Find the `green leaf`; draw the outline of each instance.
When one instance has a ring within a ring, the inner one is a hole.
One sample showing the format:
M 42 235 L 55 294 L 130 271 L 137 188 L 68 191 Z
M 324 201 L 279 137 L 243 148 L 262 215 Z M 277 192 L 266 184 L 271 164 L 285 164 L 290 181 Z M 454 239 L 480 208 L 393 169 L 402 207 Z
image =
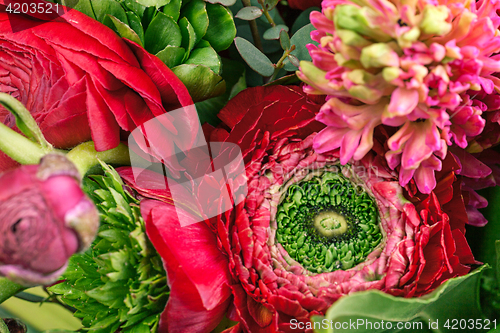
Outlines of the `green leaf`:
M 291 46 L 290 39 L 286 30 L 284 29 L 282 29 L 279 36 L 280 44 L 283 50 L 287 50 L 290 49 Z
M 144 30 L 142 26 L 141 21 L 138 15 L 131 11 L 127 11 L 129 12 L 126 12 L 130 28 L 133 29 L 139 38 L 141 42 L 142 43 L 139 44 L 144 45 Z
M 128 25 L 128 20 L 125 12 L 122 6 L 118 2 L 111 0 L 101 0 L 99 1 L 95 1 L 91 2 L 93 10 L 95 14 L 96 20 L 106 25 L 111 28 L 114 26 L 111 21 L 107 15 L 113 16 L 122 22 Z
M 91 1 L 89 0 L 79 0 L 77 1 L 73 0 L 57 0 L 56 2 L 63 5 L 76 10 L 83 13 L 88 16 L 94 19 L 96 19 L 96 17 L 92 8 Z
M 147 7 L 145 10 L 141 19 L 141 23 L 143 27 L 144 30 L 148 30 L 147 29 L 152 20 L 154 19 L 158 12 L 155 7 Z
M 230 11 L 226 8 L 220 5 L 207 4 L 207 11 L 209 20 L 209 24 L 204 39 L 210 42 L 211 46 L 218 52 L 227 49 L 231 44 L 236 35 L 236 28 Z
M 155 54 L 162 50 L 167 46 L 181 46 L 182 39 L 182 35 L 180 29 L 176 23 L 168 16 L 161 12 L 158 12 L 155 18 L 151 22 L 148 27 L 145 34 L 145 47 L 148 52 Z
M 202 124 L 206 122 L 216 127 L 220 122 L 220 119 L 216 116 L 222 108 L 226 105 L 227 101 L 246 88 L 245 71 L 245 67 L 242 62 L 221 58 L 222 66 L 222 76 L 226 83 L 227 88 L 224 94 L 207 100 L 196 103 L 196 107 L 200 121 Z
M 47 142 L 42 133 L 36 122 L 31 114 L 22 103 L 15 98 L 10 95 L 6 93 L 0 93 L 0 104 L 6 109 L 14 116 L 16 120 L 16 124 L 20 131 L 27 137 L 39 144 L 41 148 L 47 151 L 50 151 L 52 147 L 50 143 Z M 13 134 L 18 135 L 13 130 L 12 132 Z
M 299 59 L 299 61 L 311 61 L 310 55 L 306 45 L 311 43 L 318 46 L 318 43 L 313 41 L 310 36 L 310 33 L 315 29 L 312 24 L 308 24 L 296 32 L 291 38 L 290 43 L 296 46 L 295 50 L 290 53 Z M 285 64 L 284 69 L 288 71 L 294 71 L 298 68 L 292 64 L 287 58 L 284 62 Z
M 429 295 L 416 298 L 407 298 L 397 297 L 375 290 L 357 292 L 339 299 L 326 312 L 326 319 L 335 323 L 355 322 L 368 320 L 376 322 L 385 321 L 398 322 L 421 321 L 422 325 L 417 331 L 430 332 L 455 332 L 444 327 L 445 322 L 454 318 L 466 320 L 482 318 L 479 304 L 478 285 L 482 272 L 487 266 L 482 267 L 465 276 L 449 279 Z M 382 332 L 365 325 L 356 326 L 356 332 L 363 333 Z M 439 330 L 434 330 L 432 326 L 429 330 L 428 323 L 439 322 Z M 313 316 L 313 322 L 321 323 L 324 317 L 318 316 Z M 335 332 L 350 332 L 349 329 L 335 329 Z M 315 332 L 332 332 L 328 328 Z
M 149 7 L 154 6 L 157 8 L 166 5 L 171 1 L 169 0 L 134 0 L 138 3 L 146 7 Z M 98 0 L 100 1 L 102 0 Z
M 203 65 L 183 64 L 172 68 L 175 75 L 184 83 L 194 102 L 200 101 L 223 94 L 225 90 L 225 82 L 220 75 L 216 74 L 209 68 Z
M 197 37 L 195 32 L 192 26 L 186 17 L 183 17 L 178 23 L 182 36 L 182 41 L 181 46 L 186 50 L 185 54 L 184 59 L 188 58 L 191 51 L 195 45 L 197 41 Z
M 113 22 L 115 29 L 114 29 L 120 36 L 126 38 L 139 44 L 142 46 L 143 45 L 141 40 L 134 30 L 133 30 L 126 24 L 122 22 L 114 16 L 108 15 L 112 22 Z
M 180 15 L 180 11 L 182 3 L 182 0 L 171 0 L 169 4 L 168 4 L 163 8 L 163 12 L 168 16 L 172 17 L 173 21 L 178 21 Z
M 496 252 L 496 275 L 497 281 L 500 288 L 500 240 L 496 240 L 495 244 Z M 500 238 L 500 235 L 499 236 Z
M 203 0 L 192 0 L 181 10 L 181 16 L 187 18 L 193 27 L 195 32 L 197 36 L 197 40 L 201 40 L 207 31 L 209 24 L 209 19 L 207 11 L 206 4 Z
M 294 22 L 292 26 L 291 32 L 292 36 L 294 34 L 300 29 L 306 25 L 310 23 L 310 13 L 313 11 L 320 11 L 320 9 L 316 7 L 311 7 L 301 12 L 300 14 Z
M 227 7 L 234 5 L 236 2 L 236 0 L 208 0 L 206 1 L 213 4 L 217 4 L 218 3 L 223 5 Z
M 287 33 L 289 29 L 286 25 L 277 25 L 267 30 L 266 30 L 263 36 L 264 39 L 271 40 L 279 39 L 280 37 L 280 32 L 283 28 Z
M 240 10 L 238 12 L 235 16 L 237 18 L 244 20 L 253 20 L 261 16 L 263 13 L 262 9 L 259 8 L 255 6 L 250 6 L 248 7 L 244 7 Z
M 272 10 L 276 6 L 279 1 L 280 0 L 264 0 L 264 5 L 266 6 L 267 10 Z
M 172 68 L 176 66 L 181 64 L 184 57 L 185 52 L 184 48 L 180 47 L 171 46 L 167 46 L 166 48 L 156 54 L 156 56 L 170 68 Z
M 188 59 L 183 63 L 188 64 L 193 64 L 204 65 L 210 68 L 215 73 L 219 74 L 221 66 L 221 60 L 219 56 L 215 50 L 211 47 L 206 47 L 202 48 L 198 48 L 193 51 Z
M 255 71 L 263 76 L 271 76 L 273 73 L 275 68 L 271 60 L 259 50 L 250 42 L 240 37 L 236 37 L 234 40 L 237 49 L 240 54 L 247 64 Z
M 144 12 L 146 9 L 146 7 L 139 4 L 137 1 L 133 0 L 124 0 L 122 3 L 128 10 L 132 12 L 136 15 L 141 19 L 142 19 Z

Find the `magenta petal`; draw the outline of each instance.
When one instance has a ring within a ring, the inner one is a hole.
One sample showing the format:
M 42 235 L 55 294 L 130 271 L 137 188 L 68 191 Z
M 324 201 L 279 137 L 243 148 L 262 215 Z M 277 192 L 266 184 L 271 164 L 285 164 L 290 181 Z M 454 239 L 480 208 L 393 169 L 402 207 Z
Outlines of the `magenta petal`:
M 388 107 L 388 112 L 392 115 L 397 116 L 401 116 L 406 115 L 410 113 L 414 110 L 418 103 L 419 99 L 419 95 L 417 89 L 409 89 L 398 87 L 392 94 L 389 106 Z
M 313 144 L 314 149 L 319 153 L 330 151 L 339 148 L 341 145 L 342 139 L 345 134 L 349 132 L 349 129 L 347 128 L 340 129 L 332 127 L 327 127 L 315 136 Z

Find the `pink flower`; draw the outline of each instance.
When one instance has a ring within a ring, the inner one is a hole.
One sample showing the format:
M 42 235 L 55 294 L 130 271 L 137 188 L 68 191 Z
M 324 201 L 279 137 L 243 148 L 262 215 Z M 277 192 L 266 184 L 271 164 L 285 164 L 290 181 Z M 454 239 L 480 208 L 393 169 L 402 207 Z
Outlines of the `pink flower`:
M 6 172 L 0 175 L 0 209 L 2 213 L 0 225 L 0 274 L 24 285 L 48 284 L 56 281 L 66 268 L 67 261 L 75 252 L 87 249 L 93 241 L 99 226 L 99 216 L 96 208 L 90 199 L 85 195 L 80 186 L 78 171 L 63 155 L 47 155 L 41 161 L 40 165 L 26 165 Z
M 500 49 L 500 37 L 497 33 L 500 21 L 497 11 L 500 7 L 500 2 L 492 0 L 449 2 L 439 0 L 408 3 L 380 0 L 368 2 L 334 1 L 324 0 L 322 13 L 311 12 L 311 21 L 318 30 L 310 34 L 319 45 L 308 45 L 313 63 L 302 62 L 298 76 L 309 85 L 304 90 L 309 93 L 328 95 L 328 100 L 317 119 L 329 126 L 316 138 L 315 146 L 321 151 L 341 147 L 342 164 L 351 156 L 358 161 L 373 147 L 373 128 L 379 125 L 397 128 L 396 135 L 389 140 L 386 157 L 392 169 L 400 168 L 400 184 L 404 186 L 414 175 L 419 191 L 429 194 L 436 185 L 434 174 L 446 154 L 448 146 L 455 144 L 464 149 L 470 140 L 480 134 L 485 127 L 484 108 L 474 98 L 477 91 L 490 95 L 500 88 L 500 80 L 493 75 L 500 70 L 500 56 L 494 54 Z M 362 109 L 367 113 L 360 115 Z

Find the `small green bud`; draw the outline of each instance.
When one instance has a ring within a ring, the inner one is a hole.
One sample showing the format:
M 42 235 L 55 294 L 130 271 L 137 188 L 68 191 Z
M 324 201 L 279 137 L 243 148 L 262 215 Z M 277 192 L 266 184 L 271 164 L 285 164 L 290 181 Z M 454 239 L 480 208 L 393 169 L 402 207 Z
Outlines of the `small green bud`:
M 382 75 L 385 81 L 390 82 L 398 78 L 401 73 L 402 72 L 400 68 L 396 67 L 385 67 L 382 72 Z
M 361 56 L 360 60 L 362 64 L 365 68 L 369 68 L 374 67 L 376 68 L 381 67 L 399 67 L 399 57 L 395 51 L 390 48 L 387 44 L 383 43 L 376 43 L 364 48 L 361 52 Z
M 420 27 L 423 33 L 441 36 L 446 34 L 450 31 L 452 27 L 451 23 L 445 22 L 449 15 L 449 10 L 445 5 L 436 6 L 430 5 L 426 5 L 422 15 L 423 17 L 420 23 Z

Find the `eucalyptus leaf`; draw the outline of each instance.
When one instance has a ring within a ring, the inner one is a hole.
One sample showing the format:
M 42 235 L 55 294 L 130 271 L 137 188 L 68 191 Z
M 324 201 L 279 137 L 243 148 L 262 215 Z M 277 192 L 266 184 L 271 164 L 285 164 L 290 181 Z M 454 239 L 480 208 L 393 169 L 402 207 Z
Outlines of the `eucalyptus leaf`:
M 114 16 L 108 15 L 112 22 L 113 22 L 115 29 L 114 29 L 120 36 L 121 37 L 126 38 L 139 44 L 142 46 L 143 44 L 141 40 L 134 30 L 133 30 L 126 24 L 122 22 Z
M 222 5 L 216 4 L 216 5 L 208 3 L 206 8 L 209 20 L 209 23 L 204 39 L 210 42 L 211 46 L 218 52 L 227 49 L 231 44 L 236 35 L 236 27 L 230 11 Z
M 279 36 L 280 44 L 283 50 L 287 50 L 290 49 L 291 45 L 289 36 L 286 30 L 284 29 L 283 28 L 280 32 Z
M 172 68 L 174 73 L 184 84 L 188 90 L 194 102 L 200 101 L 223 94 L 226 88 L 225 83 L 221 76 L 215 73 L 209 68 L 203 65 L 183 64 Z
M 248 7 L 244 7 L 240 10 L 238 12 L 235 16 L 237 18 L 244 20 L 253 20 L 261 16 L 263 13 L 262 9 L 259 8 L 255 6 L 250 6 Z
M 166 15 L 172 17 L 173 21 L 178 21 L 180 13 L 181 6 L 182 4 L 182 0 L 171 0 L 165 7 L 164 5 L 163 11 Z
M 300 61 L 311 61 L 311 57 L 308 50 L 306 46 L 307 44 L 311 44 L 318 45 L 318 43 L 312 40 L 310 36 L 311 32 L 316 29 L 312 24 L 308 24 L 297 31 L 291 38 L 290 43 L 296 46 L 295 50 L 290 53 Z M 287 58 L 284 62 L 284 69 L 288 71 L 294 71 L 298 69 L 295 65 L 290 62 Z
M 274 27 L 270 28 L 267 30 L 265 32 L 263 36 L 264 39 L 271 40 L 279 39 L 280 37 L 280 32 L 283 28 L 287 33 L 289 29 L 286 25 L 277 25 Z
M 155 18 L 151 22 L 148 27 L 145 34 L 145 49 L 149 52 L 154 54 L 162 50 L 167 46 L 181 46 L 182 39 L 182 35 L 179 26 L 168 16 L 161 12 L 158 12 Z
M 336 323 L 354 322 L 359 323 L 368 321 L 377 322 L 407 322 L 412 321 L 416 323 L 421 322 L 421 326 L 417 331 L 430 332 L 451 332 L 455 331 L 445 327 L 446 319 L 450 320 L 454 318 L 461 320 L 475 319 L 482 318 L 479 302 L 478 284 L 482 273 L 487 266 L 482 267 L 465 276 L 449 279 L 430 294 L 421 297 L 413 298 L 396 297 L 376 290 L 357 292 L 339 299 L 327 311 L 325 317 L 317 316 L 312 317 L 313 323 L 322 323 L 322 319 L 327 319 L 330 327 Z M 396 332 L 396 330 L 375 329 L 366 324 L 355 327 L 357 332 L 361 333 L 388 332 Z M 350 332 L 349 328 L 337 329 L 336 327 L 335 332 Z M 438 329 L 434 329 L 429 323 L 434 323 L 439 322 Z M 321 327 L 323 332 L 332 332 L 333 329 Z M 468 332 L 467 328 L 460 332 Z
M 169 46 L 167 46 L 167 47 L 156 54 L 156 56 L 170 68 L 172 68 L 176 66 L 181 64 L 185 54 L 185 49 L 181 47 Z
M 291 29 L 291 32 L 292 36 L 296 32 L 301 28 L 310 23 L 310 13 L 313 11 L 320 11 L 320 9 L 316 7 L 311 7 L 301 12 L 297 18 L 294 22 Z
M 274 9 L 274 8 L 277 4 L 280 1 L 278 0 L 264 0 L 264 6 L 266 6 L 267 10 L 269 10 Z
M 204 65 L 210 68 L 215 73 L 219 74 L 221 66 L 221 60 L 219 56 L 215 50 L 211 47 L 207 47 L 203 48 L 197 48 L 193 50 L 190 56 L 184 63 L 187 64 L 195 64 Z
M 201 40 L 206 33 L 209 25 L 209 19 L 207 11 L 206 4 L 203 0 L 192 0 L 183 7 L 181 13 L 181 17 L 186 17 L 192 25 L 197 36 L 197 40 Z
M 166 5 L 171 1 L 169 0 L 134 0 L 138 3 L 146 7 L 150 7 L 153 6 L 157 8 Z M 100 1 L 102 0 L 98 0 Z
M 237 49 L 242 57 L 249 66 L 255 71 L 263 76 L 271 76 L 274 72 L 275 67 L 269 58 L 259 50 L 250 42 L 240 37 L 236 37 L 234 41 Z

